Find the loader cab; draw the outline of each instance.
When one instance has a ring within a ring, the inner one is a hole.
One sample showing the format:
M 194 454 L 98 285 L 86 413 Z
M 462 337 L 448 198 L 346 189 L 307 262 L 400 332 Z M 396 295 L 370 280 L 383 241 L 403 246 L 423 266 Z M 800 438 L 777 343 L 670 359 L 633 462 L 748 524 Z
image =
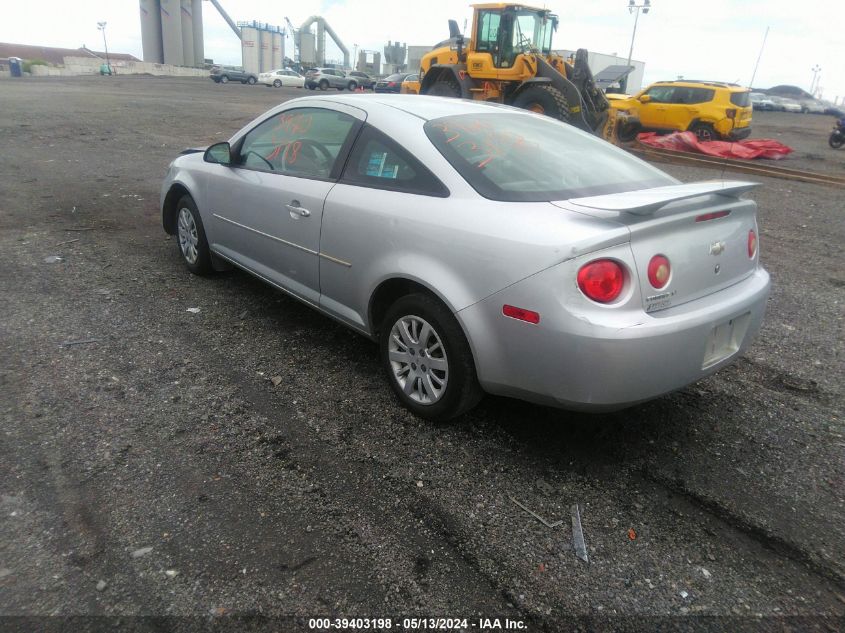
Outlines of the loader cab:
M 537 53 L 547 57 L 551 52 L 552 36 L 558 25 L 558 18 L 547 10 L 514 5 L 476 5 L 471 49 L 468 53 L 468 70 L 472 76 L 484 78 L 504 78 L 502 74 L 522 73 L 518 58 L 521 54 Z

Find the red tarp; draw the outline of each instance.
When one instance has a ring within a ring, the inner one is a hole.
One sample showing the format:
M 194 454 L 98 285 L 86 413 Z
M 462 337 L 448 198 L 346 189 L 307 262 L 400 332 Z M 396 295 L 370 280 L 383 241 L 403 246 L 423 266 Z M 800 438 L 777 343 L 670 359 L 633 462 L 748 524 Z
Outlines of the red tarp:
M 771 139 L 763 139 L 743 140 L 735 142 L 717 141 L 698 141 L 694 133 L 687 131 L 661 136 L 654 132 L 645 132 L 638 135 L 637 140 L 646 145 L 657 148 L 679 151 L 700 153 L 718 157 L 744 159 L 764 158 L 777 160 L 782 158 L 793 151 L 790 147 Z

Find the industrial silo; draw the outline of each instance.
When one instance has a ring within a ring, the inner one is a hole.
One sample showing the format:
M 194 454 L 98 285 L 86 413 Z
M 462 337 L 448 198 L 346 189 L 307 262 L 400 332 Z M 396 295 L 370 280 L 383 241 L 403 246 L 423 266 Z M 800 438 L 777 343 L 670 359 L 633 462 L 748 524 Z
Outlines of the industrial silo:
M 140 0 L 141 32 L 142 36 L 143 58 L 145 62 L 156 63 L 163 63 L 163 56 L 160 9 L 158 0 Z
M 302 67 L 307 68 L 317 66 L 315 50 L 315 38 L 313 33 L 307 32 L 300 30 L 299 35 L 300 56 Z
M 192 0 L 181 0 L 181 25 L 183 53 L 183 62 L 185 66 L 191 67 L 195 65 L 194 56 L 194 45 L 193 38 L 194 32 L 192 10 Z
M 247 72 L 256 73 L 260 72 L 260 66 L 259 47 L 258 43 L 259 37 L 259 32 L 255 27 L 247 26 L 241 26 L 243 68 Z
M 202 0 L 192 0 L 193 35 L 194 55 L 194 60 L 195 66 L 202 67 L 204 64 L 204 44 L 203 23 Z
M 260 36 L 260 49 L 261 53 L 260 60 L 260 66 L 261 72 L 268 72 L 273 69 L 273 58 L 272 43 L 273 35 L 271 31 L 267 30 L 262 30 L 259 32 Z
M 284 59 L 284 41 L 281 32 L 274 32 L 272 35 L 272 69 L 278 69 L 283 68 L 284 64 L 283 57 Z
M 164 63 L 180 66 L 184 65 L 184 60 L 182 40 L 181 13 L 181 0 L 160 0 L 161 26 Z

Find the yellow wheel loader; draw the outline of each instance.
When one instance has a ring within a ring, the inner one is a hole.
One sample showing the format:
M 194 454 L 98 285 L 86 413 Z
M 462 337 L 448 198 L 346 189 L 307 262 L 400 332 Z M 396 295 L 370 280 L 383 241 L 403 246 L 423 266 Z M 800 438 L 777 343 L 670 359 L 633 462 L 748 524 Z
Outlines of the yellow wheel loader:
M 498 102 L 548 115 L 614 142 L 636 126 L 636 122 L 612 109 L 603 92 L 596 86 L 587 62 L 587 50 L 577 50 L 574 60 L 568 61 L 552 52 L 552 36 L 558 25 L 558 17 L 547 10 L 518 4 L 490 3 L 473 5 L 472 37 L 467 42 L 454 20 L 449 20 L 450 38 L 440 43 L 421 59 L 419 94 L 423 94 Z

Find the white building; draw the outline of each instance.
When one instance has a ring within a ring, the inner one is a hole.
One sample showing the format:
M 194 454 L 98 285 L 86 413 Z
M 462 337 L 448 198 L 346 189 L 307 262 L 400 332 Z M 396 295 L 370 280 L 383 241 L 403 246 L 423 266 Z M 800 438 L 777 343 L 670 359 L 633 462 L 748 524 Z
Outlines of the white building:
M 590 51 L 588 58 L 590 68 L 594 76 L 609 67 L 618 65 L 623 66 L 628 65 L 627 57 L 620 57 L 616 55 L 599 53 Z M 639 91 L 642 87 L 645 66 L 645 62 L 634 60 L 632 59 L 629 65 L 634 66 L 634 70 L 629 74 L 626 91 L 629 94 L 633 94 Z M 553 51 L 567 59 L 572 56 L 574 60 L 575 52 L 574 50 L 561 49 L 563 50 Z

